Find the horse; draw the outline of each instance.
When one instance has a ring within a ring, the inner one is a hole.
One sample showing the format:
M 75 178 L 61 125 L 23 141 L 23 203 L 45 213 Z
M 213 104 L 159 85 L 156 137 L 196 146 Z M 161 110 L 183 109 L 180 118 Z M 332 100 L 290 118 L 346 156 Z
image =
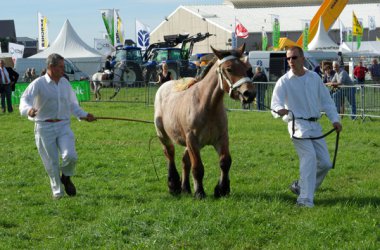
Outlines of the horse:
M 207 145 L 212 145 L 219 156 L 219 162 L 221 174 L 213 194 L 217 198 L 230 194 L 229 170 L 232 162 L 229 147 L 227 116 L 223 101 L 225 92 L 232 98 L 244 102 L 252 102 L 255 96 L 255 87 L 246 74 L 248 67 L 241 59 L 245 48 L 245 43 L 236 50 L 217 50 L 210 46 L 215 56 L 208 65 L 199 79 L 192 79 L 188 87 L 178 91 L 178 80 L 169 81 L 160 86 L 155 96 L 154 111 L 154 122 L 157 135 L 162 145 L 168 164 L 168 178 L 167 185 L 171 194 L 178 194 L 182 193 L 191 194 L 189 178 L 190 169 L 192 173 L 195 198 L 202 199 L 206 196 L 203 186 L 204 167 L 201 158 L 200 150 Z M 174 143 L 185 147 L 182 162 L 183 167 L 181 179 L 175 165 L 175 150 Z
M 110 73 L 108 72 L 98 72 L 92 75 L 90 83 L 91 84 L 93 85 L 94 92 L 96 100 L 101 100 L 101 98 L 100 89 L 104 87 L 109 87 L 113 82 L 114 90 L 114 94 L 109 98 L 112 99 L 118 94 L 120 90 L 123 85 L 123 81 L 121 81 L 123 78 L 124 73 L 128 70 L 125 63 L 121 62 L 119 62 L 115 65 L 115 69 L 113 75 L 113 80 L 110 79 Z

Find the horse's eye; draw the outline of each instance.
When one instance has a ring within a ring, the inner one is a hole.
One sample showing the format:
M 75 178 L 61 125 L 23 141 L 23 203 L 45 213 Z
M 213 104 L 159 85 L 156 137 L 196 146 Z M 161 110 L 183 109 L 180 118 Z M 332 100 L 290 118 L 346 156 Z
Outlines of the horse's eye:
M 230 68 L 225 69 L 227 70 L 227 72 L 231 73 L 232 71 L 232 69 Z

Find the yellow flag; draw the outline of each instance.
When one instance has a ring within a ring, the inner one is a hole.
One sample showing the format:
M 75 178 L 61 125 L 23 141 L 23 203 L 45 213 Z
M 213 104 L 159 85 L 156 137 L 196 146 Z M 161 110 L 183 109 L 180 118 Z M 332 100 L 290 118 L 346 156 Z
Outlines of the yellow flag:
M 353 11 L 353 23 L 352 30 L 353 36 L 362 36 L 363 34 L 363 28 L 358 20 L 356 16 Z
M 380 38 L 378 37 L 376 37 L 376 41 L 380 41 Z

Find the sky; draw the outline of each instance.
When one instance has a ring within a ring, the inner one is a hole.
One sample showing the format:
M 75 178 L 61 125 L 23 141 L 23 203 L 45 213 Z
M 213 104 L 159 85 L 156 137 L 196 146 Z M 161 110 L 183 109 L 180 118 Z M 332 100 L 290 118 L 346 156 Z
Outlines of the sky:
M 48 37 L 50 44 L 54 41 L 67 18 L 75 30 L 85 43 L 93 47 L 94 43 L 94 38 L 102 38 L 106 31 L 100 13 L 100 9 L 119 9 L 119 15 L 123 21 L 125 38 L 135 40 L 135 21 L 136 19 L 148 26 L 152 30 L 158 26 L 161 22 L 181 5 L 221 4 L 224 0 L 11 0 L 7 1 L 2 1 L 1 8 L 0 20 L 15 20 L 16 37 L 29 37 L 35 39 L 38 37 L 37 14 L 39 12 L 48 18 Z

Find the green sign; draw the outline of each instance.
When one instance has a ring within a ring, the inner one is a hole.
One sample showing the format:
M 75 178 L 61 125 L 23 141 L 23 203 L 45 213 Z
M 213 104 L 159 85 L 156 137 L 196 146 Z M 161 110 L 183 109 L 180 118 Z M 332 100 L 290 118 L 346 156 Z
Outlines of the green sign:
M 87 81 L 72 81 L 74 82 L 70 82 L 73 89 L 76 94 L 77 98 L 79 102 L 84 101 L 89 101 L 91 97 L 90 86 L 89 82 Z M 15 89 L 16 90 L 12 92 L 12 104 L 16 104 L 16 105 L 20 104 L 20 99 L 23 93 L 29 84 L 30 83 L 16 83 Z

